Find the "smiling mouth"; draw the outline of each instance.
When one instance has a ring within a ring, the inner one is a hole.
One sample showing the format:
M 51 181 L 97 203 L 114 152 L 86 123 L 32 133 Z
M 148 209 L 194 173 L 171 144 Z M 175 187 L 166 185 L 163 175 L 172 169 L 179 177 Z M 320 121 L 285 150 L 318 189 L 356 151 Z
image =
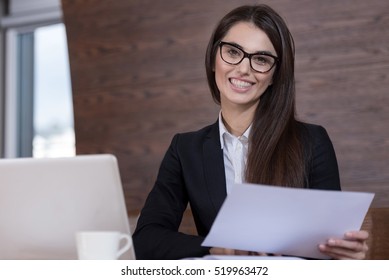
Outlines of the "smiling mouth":
M 245 81 L 240 80 L 232 78 L 229 79 L 229 80 L 231 84 L 237 88 L 244 89 L 246 89 L 252 86 L 253 85 L 255 84 L 253 83 L 252 83 Z

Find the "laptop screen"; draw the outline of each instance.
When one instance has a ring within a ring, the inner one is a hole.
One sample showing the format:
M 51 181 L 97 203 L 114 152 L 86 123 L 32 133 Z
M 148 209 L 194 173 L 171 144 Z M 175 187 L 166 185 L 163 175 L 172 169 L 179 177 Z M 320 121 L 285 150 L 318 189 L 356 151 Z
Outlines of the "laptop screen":
M 117 231 L 130 234 L 130 229 L 118 166 L 116 158 L 111 155 L 86 155 L 67 158 L 34 159 L 30 158 L 6 159 L 0 159 L 0 222 L 2 226 L 0 232 L 0 259 L 77 259 L 77 252 L 75 240 L 75 233 L 79 231 Z M 135 259 L 133 248 L 120 258 L 122 259 Z

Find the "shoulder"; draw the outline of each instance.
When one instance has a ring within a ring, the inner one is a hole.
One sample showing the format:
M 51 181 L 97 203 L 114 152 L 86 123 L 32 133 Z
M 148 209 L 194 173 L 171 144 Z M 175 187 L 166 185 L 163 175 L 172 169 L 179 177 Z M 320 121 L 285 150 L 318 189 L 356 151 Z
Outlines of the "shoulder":
M 301 140 L 303 144 L 305 155 L 308 157 L 309 161 L 318 162 L 332 162 L 336 158 L 335 154 L 335 150 L 332 142 L 329 135 L 324 127 L 320 125 L 304 123 L 300 122 L 299 124 L 301 133 Z
M 173 138 L 167 152 L 167 155 L 175 158 L 180 160 L 181 163 L 194 161 L 204 154 L 204 149 L 206 148 L 216 152 L 219 146 L 220 150 L 221 150 L 218 124 L 216 123 L 202 128 L 196 131 L 185 132 L 176 134 Z
M 302 130 L 304 133 L 308 133 L 311 136 L 315 136 L 319 137 L 323 135 L 323 134 L 327 134 L 328 135 L 325 128 L 323 126 L 315 124 L 298 121 L 297 120 L 297 125 L 301 131 Z
M 199 145 L 203 143 L 207 139 L 212 139 L 216 141 L 216 142 L 220 142 L 219 139 L 219 131 L 218 122 L 217 121 L 216 123 L 206 126 L 196 131 L 185 132 L 183 133 L 179 133 L 175 135 L 172 142 L 180 146 L 188 146 Z
M 176 134 L 179 135 L 181 137 L 188 138 L 192 138 L 203 137 L 207 136 L 212 132 L 217 130 L 218 132 L 218 124 L 217 122 L 210 125 L 204 127 L 198 130 L 180 133 Z
M 316 144 L 315 146 L 319 144 L 330 144 L 331 142 L 330 138 L 326 130 L 323 126 L 315 124 L 308 123 L 302 122 L 297 122 L 297 125 L 299 129 L 302 140 L 305 144 Z
M 339 173 L 335 151 L 331 140 L 326 130 L 323 126 L 313 124 L 303 123 L 298 123 L 302 135 L 301 139 L 303 143 L 304 151 L 306 158 L 308 180 L 307 187 L 315 189 L 340 190 L 340 184 Z

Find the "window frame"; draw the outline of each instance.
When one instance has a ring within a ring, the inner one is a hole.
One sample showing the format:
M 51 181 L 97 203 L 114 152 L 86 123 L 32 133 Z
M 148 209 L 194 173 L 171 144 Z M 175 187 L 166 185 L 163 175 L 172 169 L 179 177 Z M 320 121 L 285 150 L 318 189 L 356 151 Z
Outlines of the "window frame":
M 26 100 L 22 100 L 20 104 L 18 82 L 18 39 L 20 35 L 32 33 L 38 28 L 54 24 L 63 23 L 61 6 L 53 5 L 51 0 L 50 9 L 45 8 L 32 10 L 30 13 L 12 14 L 2 18 L 0 23 L 2 32 L 3 44 L 2 57 L 4 61 L 3 66 L 3 85 L 1 95 L 0 104 L 3 111 L 0 115 L 1 128 L 2 136 L 0 142 L 1 146 L 0 153 L 0 157 L 10 158 L 32 156 L 33 119 L 32 117 L 34 103 L 27 100 L 33 100 L 33 91 L 32 87 Z M 33 82 L 33 64 L 31 71 L 25 71 L 24 75 L 29 75 L 29 83 Z M 26 116 L 21 120 L 20 113 L 21 105 Z M 29 52 L 33 54 L 33 42 Z M 30 63 L 33 62 L 33 57 L 29 57 Z M 28 84 L 27 88 L 32 86 L 33 84 Z M 31 122 L 29 127 L 27 122 Z

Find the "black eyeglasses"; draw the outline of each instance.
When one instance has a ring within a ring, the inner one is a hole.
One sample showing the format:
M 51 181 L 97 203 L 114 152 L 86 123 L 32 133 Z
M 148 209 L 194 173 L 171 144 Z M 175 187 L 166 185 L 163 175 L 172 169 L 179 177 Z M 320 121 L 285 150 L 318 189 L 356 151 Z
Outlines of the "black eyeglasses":
M 243 59 L 247 57 L 249 59 L 251 68 L 255 71 L 260 73 L 264 73 L 268 72 L 275 66 L 278 61 L 277 57 L 266 52 L 259 52 L 250 54 L 246 52 L 240 47 L 232 43 L 225 42 L 221 41 L 219 44 L 220 50 L 220 55 L 223 61 L 229 64 L 233 65 L 237 65 L 243 61 Z

